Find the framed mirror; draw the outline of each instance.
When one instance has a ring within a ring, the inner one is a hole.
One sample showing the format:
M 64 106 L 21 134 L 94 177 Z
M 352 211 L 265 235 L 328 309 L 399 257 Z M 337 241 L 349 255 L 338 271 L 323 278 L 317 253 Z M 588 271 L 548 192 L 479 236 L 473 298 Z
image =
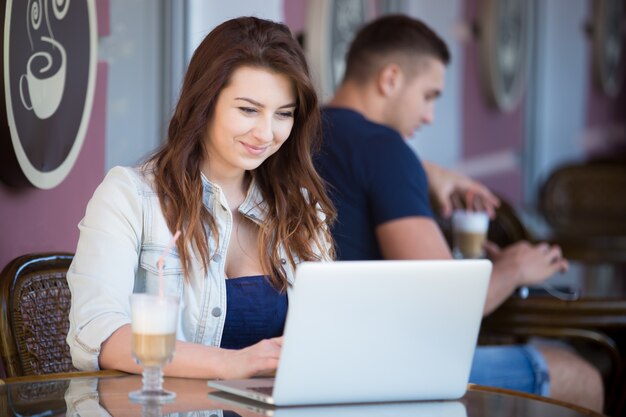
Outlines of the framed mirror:
M 308 2 L 305 49 L 311 68 L 311 72 L 322 101 L 325 101 L 331 97 L 337 85 L 341 82 L 345 69 L 345 55 L 354 36 L 360 27 L 374 16 L 370 6 L 370 2 L 366 0 L 327 0 L 325 1 L 312 1 Z
M 594 0 L 591 28 L 593 63 L 593 69 L 595 82 L 603 93 L 610 97 L 616 97 L 620 91 L 624 76 L 624 19 L 624 0 Z
M 477 32 L 479 39 L 480 68 L 481 82 L 490 103 L 496 108 L 502 111 L 511 111 L 517 107 L 525 90 L 530 57 L 530 49 L 532 44 L 533 22 L 532 1 L 524 0 L 481 0 L 477 25 Z

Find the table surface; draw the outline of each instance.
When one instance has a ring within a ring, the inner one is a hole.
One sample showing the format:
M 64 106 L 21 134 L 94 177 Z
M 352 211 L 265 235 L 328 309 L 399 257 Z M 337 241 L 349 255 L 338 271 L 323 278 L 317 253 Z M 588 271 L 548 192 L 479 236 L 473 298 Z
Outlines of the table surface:
M 175 402 L 159 406 L 145 407 L 131 402 L 128 398 L 128 392 L 141 387 L 141 377 L 136 375 L 109 376 L 83 377 L 41 380 L 33 382 L 12 381 L 0 386 L 0 414 L 4 416 L 32 416 L 36 415 L 55 416 L 139 416 L 167 416 L 248 417 L 270 415 L 281 417 L 316 417 L 324 414 L 334 417 L 378 417 L 382 415 L 404 417 L 440 417 L 538 416 L 571 417 L 601 415 L 591 411 L 548 399 L 510 391 L 470 385 L 465 396 L 456 401 L 388 403 L 311 407 L 291 407 L 277 409 L 269 412 L 253 402 L 247 403 L 228 401 L 212 397 L 217 392 L 207 387 L 206 380 L 193 379 L 165 378 L 165 388 L 178 393 Z

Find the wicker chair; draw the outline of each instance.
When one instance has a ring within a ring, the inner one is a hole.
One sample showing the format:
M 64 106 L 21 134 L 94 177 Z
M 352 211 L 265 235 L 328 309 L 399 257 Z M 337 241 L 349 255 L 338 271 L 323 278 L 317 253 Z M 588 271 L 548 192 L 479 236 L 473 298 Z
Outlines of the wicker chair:
M 626 199 L 624 195 L 626 188 L 626 160 L 617 160 L 613 161 L 594 161 L 583 163 L 565 165 L 553 171 L 542 186 L 540 193 L 540 210 L 554 231 L 553 241 L 560 244 L 566 257 L 590 264 L 607 263 L 617 265 L 626 263 Z
M 597 161 L 585 163 L 565 165 L 553 171 L 543 185 L 540 194 L 541 211 L 558 234 L 565 235 L 585 235 L 589 236 L 606 235 L 626 235 L 626 200 L 623 195 L 626 190 L 626 161 Z
M 68 317 L 71 297 L 66 278 L 66 273 L 73 258 L 71 253 L 45 253 L 27 255 L 16 258 L 7 265 L 0 275 L 0 296 L 2 304 L 2 315 L 0 319 L 0 353 L 5 366 L 7 377 L 69 372 L 75 371 L 70 356 L 68 347 L 65 341 L 69 326 Z

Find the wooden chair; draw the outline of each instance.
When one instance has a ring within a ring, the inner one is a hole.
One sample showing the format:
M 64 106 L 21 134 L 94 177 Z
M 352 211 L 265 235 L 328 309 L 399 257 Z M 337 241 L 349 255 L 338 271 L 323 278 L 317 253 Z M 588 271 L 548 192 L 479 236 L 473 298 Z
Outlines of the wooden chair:
M 605 160 L 565 165 L 553 171 L 546 180 L 540 190 L 540 210 L 553 230 L 553 241 L 561 245 L 564 255 L 570 259 L 590 264 L 598 264 L 602 263 L 625 266 L 626 262 L 626 199 L 624 195 L 626 191 L 626 160 Z
M 0 318 L 0 354 L 3 360 L 7 377 L 71 372 L 76 370 L 72 364 L 66 339 L 69 327 L 69 311 L 71 297 L 66 278 L 66 273 L 73 258 L 72 253 L 44 253 L 21 256 L 10 262 L 0 274 L 0 296 L 2 308 L 2 314 Z

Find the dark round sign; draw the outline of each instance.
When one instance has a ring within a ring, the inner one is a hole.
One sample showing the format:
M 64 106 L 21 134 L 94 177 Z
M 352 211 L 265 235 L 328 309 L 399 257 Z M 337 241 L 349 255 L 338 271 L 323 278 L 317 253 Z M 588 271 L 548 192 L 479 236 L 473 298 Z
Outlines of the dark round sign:
M 71 169 L 81 148 L 88 127 L 94 95 L 97 53 L 97 27 L 94 0 L 6 0 L 4 39 L 4 84 L 7 118 L 13 146 L 17 160 L 27 179 L 35 186 L 44 189 L 54 188 L 65 178 Z
M 517 107 L 525 91 L 533 34 L 532 3 L 526 0 L 482 0 L 480 4 L 479 26 L 480 34 L 480 70 L 482 83 L 492 104 L 502 111 L 512 111 Z
M 603 0 L 594 2 L 593 17 L 593 50 L 593 64 L 594 76 L 602 91 L 609 97 L 618 97 L 624 77 L 624 30 L 626 26 L 624 22 L 624 2 L 620 0 Z

